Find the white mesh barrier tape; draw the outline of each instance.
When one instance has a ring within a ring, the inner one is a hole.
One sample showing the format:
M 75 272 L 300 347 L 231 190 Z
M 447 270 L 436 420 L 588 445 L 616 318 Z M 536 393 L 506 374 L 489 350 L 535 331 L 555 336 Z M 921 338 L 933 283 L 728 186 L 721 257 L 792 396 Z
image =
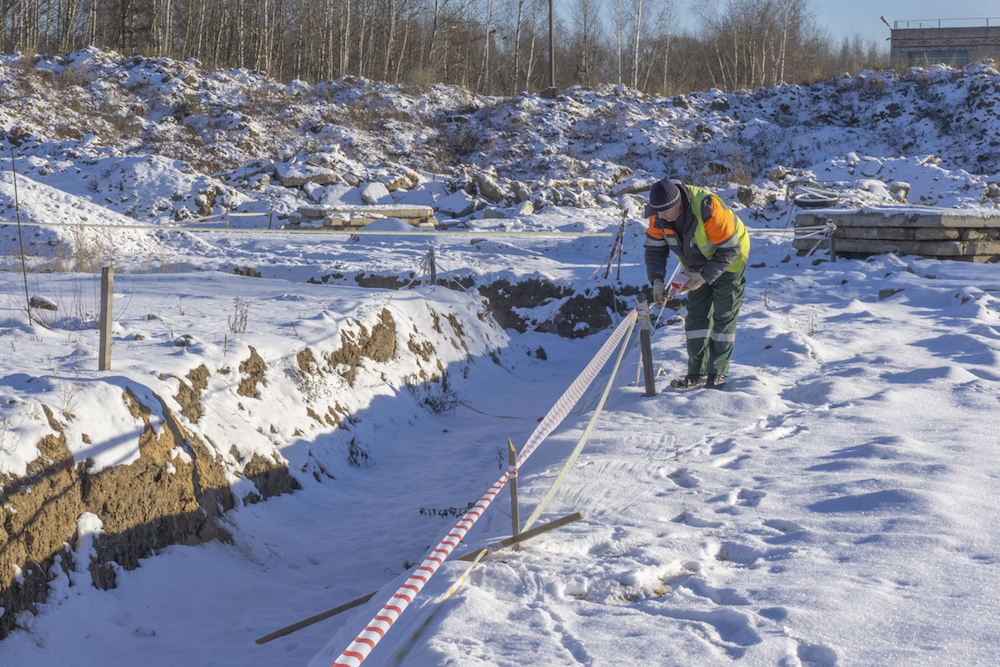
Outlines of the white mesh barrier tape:
M 637 314 L 634 308 L 623 320 L 591 361 L 556 403 L 526 442 L 516 460 L 516 467 L 521 468 L 527 459 L 547 436 L 559 425 L 586 390 L 621 341 L 625 334 L 635 323 Z
M 491 487 L 487 493 L 461 519 L 375 616 L 334 663 L 333 667 L 356 667 L 360 665 L 384 636 L 475 523 L 508 481 L 510 473 L 506 471 Z M 524 462 L 546 437 L 560 424 L 589 386 L 625 335 L 626 331 L 631 332 L 636 320 L 636 311 L 632 310 L 623 320 L 591 361 L 560 398 L 528 439 L 516 461 L 516 467 L 520 468 Z
M 487 237 L 554 238 L 613 237 L 613 232 L 569 232 L 547 231 L 522 231 L 462 230 L 454 231 L 429 229 L 425 230 L 417 229 L 402 231 L 384 231 L 359 229 L 319 228 L 294 229 L 290 228 L 260 229 L 248 228 L 229 228 L 186 226 L 182 223 L 147 225 L 119 225 L 97 224 L 21 222 L 21 226 L 91 228 L 113 230 L 136 229 L 151 231 L 169 230 L 174 231 L 251 234 L 321 234 L 347 236 L 375 235 L 384 236 L 423 236 L 466 237 L 478 238 Z M 19 224 L 13 221 L 0 220 L 0 226 Z M 231 217 L 257 215 L 255 214 L 231 214 Z
M 586 443 L 602 411 L 604 405 L 610 393 L 616 375 L 627 350 L 635 322 L 630 326 L 607 384 L 591 418 L 581 438 L 555 480 L 524 525 L 522 530 L 526 531 L 534 524 L 544 511 L 549 503 L 554 497 L 565 480 Z M 646 319 L 648 323 L 648 305 Z

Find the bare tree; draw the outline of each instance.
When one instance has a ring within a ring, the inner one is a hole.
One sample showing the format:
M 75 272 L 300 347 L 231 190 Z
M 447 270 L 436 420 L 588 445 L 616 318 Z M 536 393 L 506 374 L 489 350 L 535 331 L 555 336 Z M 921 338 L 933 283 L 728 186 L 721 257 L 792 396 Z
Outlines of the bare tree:
M 576 78 L 585 85 L 590 85 L 594 83 L 596 74 L 594 66 L 602 37 L 600 16 L 602 7 L 601 0 L 575 0 L 573 4 L 573 25 L 574 31 L 573 38 L 576 64 L 575 66 Z

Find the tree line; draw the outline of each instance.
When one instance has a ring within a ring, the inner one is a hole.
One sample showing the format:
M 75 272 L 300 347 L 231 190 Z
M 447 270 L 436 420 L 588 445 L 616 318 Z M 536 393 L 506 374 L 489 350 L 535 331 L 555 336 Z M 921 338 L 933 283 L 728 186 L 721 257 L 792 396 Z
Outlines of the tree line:
M 481 94 L 510 95 L 547 88 L 554 73 L 555 86 L 621 84 L 652 93 L 672 94 L 715 88 L 729 90 L 815 81 L 865 68 L 885 67 L 888 59 L 876 42 L 855 36 L 837 43 L 818 27 L 812 15 L 811 0 L 703 0 L 692 11 L 683 0 L 562 0 L 552 13 L 550 58 L 550 0 L 199 0 L 0 0 L 0 48 L 4 53 L 69 53 L 89 44 L 128 55 L 161 56 L 181 60 L 195 59 L 207 67 L 255 69 L 284 81 L 299 79 L 315 82 L 353 75 L 396 83 L 424 85 L 437 82 L 460 85 Z

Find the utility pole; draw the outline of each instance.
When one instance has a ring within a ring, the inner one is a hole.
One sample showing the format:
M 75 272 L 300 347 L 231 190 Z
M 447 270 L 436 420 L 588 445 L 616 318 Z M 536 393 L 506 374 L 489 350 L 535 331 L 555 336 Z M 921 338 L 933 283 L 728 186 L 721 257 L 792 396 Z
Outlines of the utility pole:
M 551 88 L 555 88 L 555 60 L 554 37 L 554 9 L 553 11 L 554 0 L 549 0 L 548 9 L 549 14 L 548 18 L 549 28 L 549 58 L 550 62 L 549 85 Z

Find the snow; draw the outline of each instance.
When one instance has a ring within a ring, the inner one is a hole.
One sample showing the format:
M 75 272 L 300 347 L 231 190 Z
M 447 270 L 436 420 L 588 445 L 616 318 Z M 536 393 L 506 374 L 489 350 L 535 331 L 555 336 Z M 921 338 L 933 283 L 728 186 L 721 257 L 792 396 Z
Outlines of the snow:
M 165 420 L 157 396 L 176 414 L 180 381 L 202 363 L 210 372 L 202 403 L 211 416 L 188 426 L 215 443 L 240 497 L 254 490 L 237 472 L 252 455 L 279 456 L 303 488 L 258 504 L 240 504 L 223 518 L 234 541 L 167 547 L 129 572 L 117 567 L 112 591 L 92 588 L 85 567 L 57 571 L 49 600 L 18 616 L 19 629 L 0 642 L 0 665 L 326 665 L 333 662 L 467 508 L 507 468 L 507 437 L 519 448 L 611 332 L 576 338 L 499 329 L 483 316 L 480 293 L 420 285 L 420 261 L 433 242 L 441 277 L 473 277 L 475 285 L 539 278 L 578 290 L 617 284 L 593 274 L 609 254 L 610 238 L 364 236 L 268 233 L 268 222 L 304 204 L 286 188 L 240 190 L 239 179 L 199 173 L 175 156 L 148 155 L 124 140 L 117 146 L 42 140 L 18 161 L 18 187 L 29 268 L 53 267 L 65 241 L 82 240 L 87 262 L 116 265 L 112 371 L 97 372 L 99 272 L 27 273 L 28 289 L 61 307 L 43 326 L 25 317 L 16 225 L 3 226 L 5 291 L 0 357 L 0 472 L 23 476 L 49 428 L 42 403 L 62 422 L 73 458 L 95 472 L 136 459 L 142 425 L 120 398 L 126 388 L 151 409 L 154 428 Z M 995 608 L 1000 537 L 994 492 L 1000 472 L 1000 268 L 886 254 L 862 260 L 797 257 L 787 235 L 754 233 L 731 378 L 725 391 L 672 392 L 667 383 L 686 369 L 682 325 L 666 310 L 652 336 L 659 395 L 643 398 L 634 339 L 589 441 L 541 522 L 580 511 L 584 519 L 483 559 L 451 598 L 443 596 L 468 566 L 449 558 L 367 660 L 372 664 L 436 665 L 851 665 L 992 665 L 1000 634 Z M 988 187 L 998 179 L 996 157 L 978 164 L 956 125 L 946 134 L 912 110 L 932 99 L 961 108 L 965 93 L 999 77 L 990 66 L 926 71 L 924 83 L 892 82 L 881 72 L 804 87 L 685 96 L 685 108 L 623 89 L 581 91 L 551 104 L 528 95 L 492 103 L 441 85 L 414 99 L 375 82 L 267 83 L 255 72 L 198 73 L 195 64 L 122 59 L 94 50 L 75 54 L 69 64 L 82 73 L 109 68 L 165 97 L 201 89 L 182 80 L 191 71 L 226 100 L 255 85 L 294 100 L 296 118 L 322 114 L 307 101 L 312 94 L 345 104 L 376 89 L 416 115 L 431 107 L 480 108 L 507 152 L 530 156 L 499 171 L 568 202 L 510 218 L 465 217 L 460 228 L 484 232 L 614 232 L 628 206 L 621 285 L 644 286 L 641 209 L 612 191 L 621 156 L 651 141 L 663 152 L 702 120 L 714 150 L 753 131 L 769 138 L 791 113 L 810 118 L 809 132 L 780 139 L 796 156 L 788 180 L 808 176 L 840 188 L 842 207 L 959 207 L 964 214 L 988 215 L 995 206 Z M 423 170 L 418 188 L 374 196 L 382 162 L 368 133 L 327 123 L 316 141 L 351 139 L 335 168 L 372 176 L 358 188 L 340 183 L 316 189 L 324 203 L 360 204 L 362 192 L 377 201 L 435 206 L 474 199 Z M 611 372 L 609 363 L 572 412 L 518 471 L 522 521 L 548 489 L 583 432 Z M 349 386 L 343 368 L 308 383 L 295 371 L 297 351 L 333 352 L 341 332 L 372 328 L 385 308 L 397 319 L 397 355 L 387 362 L 363 361 Z M 529 177 L 566 178 L 566 136 L 610 113 L 620 120 L 622 137 L 595 133 L 589 172 L 609 202 L 581 209 L 568 203 L 571 191 Z M 751 229 L 782 231 L 793 211 L 767 163 L 754 185 L 759 207 L 736 209 Z M 238 210 L 257 214 L 208 233 L 179 229 L 174 221 L 193 218 L 209 186 Z M 510 536 L 509 498 L 505 490 L 455 552 L 464 553 Z M 896 103 L 905 115 L 888 138 L 859 124 L 850 135 L 838 124 L 844 115 Z M 253 348 L 269 363 L 255 398 L 236 395 L 230 377 Z M 364 605 L 261 646 L 254 639 L 375 590 Z M 45 137 L 42 107 L 23 99 L 0 111 L 0 128 L 20 124 Z M 406 352 L 411 329 L 417 342 L 433 343 L 448 385 L 418 380 L 437 371 Z M 96 515 L 84 514 L 71 550 L 87 558 L 104 526 Z M 339 429 L 309 418 L 306 409 L 336 403 L 354 416 Z M 13 179 L 7 157 L 0 178 L 0 218 L 13 220 Z M 358 287 L 359 274 L 397 277 L 409 290 Z M 519 312 L 528 320 L 546 320 L 563 302 L 558 299 Z M 652 156 L 628 177 L 639 185 L 659 175 Z M 261 159 L 220 138 L 219 150 L 243 163 Z M 991 115 L 974 128 L 987 143 L 1000 126 Z M 267 142 L 288 141 L 287 158 L 300 154 L 291 130 Z M 728 202 L 737 202 L 735 183 L 713 184 Z M 729 101 L 731 118 L 707 110 L 714 100 Z M 404 223 L 387 217 L 371 227 L 397 232 Z M 174 73 L 167 83 L 149 74 L 152 64 Z M 258 269 L 261 278 L 233 274 L 242 266 Z M 866 98 L 879 79 L 890 92 Z M 169 127 L 152 113 L 136 122 Z M 444 320 L 449 314 L 464 328 L 461 337 Z M 906 203 L 889 188 L 907 183 Z M 352 444 L 365 456 L 348 464 Z

